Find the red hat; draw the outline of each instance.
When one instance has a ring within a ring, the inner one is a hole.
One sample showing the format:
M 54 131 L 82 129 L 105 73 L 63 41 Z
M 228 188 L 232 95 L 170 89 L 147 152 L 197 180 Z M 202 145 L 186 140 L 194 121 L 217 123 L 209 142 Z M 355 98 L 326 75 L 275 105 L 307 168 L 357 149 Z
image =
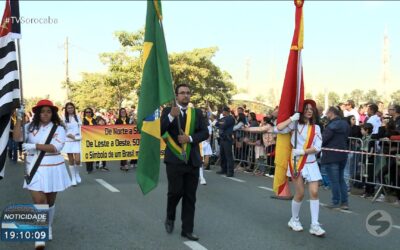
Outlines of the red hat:
M 304 100 L 303 104 L 305 107 L 308 103 L 309 104 L 315 109 L 318 108 L 315 106 L 317 106 L 315 101 L 311 99 L 308 99 Z
M 56 112 L 58 111 L 58 107 L 55 106 L 50 100 L 45 99 L 38 101 L 38 102 L 32 109 L 33 112 L 36 113 L 37 109 L 44 106 L 47 106 L 54 110 Z

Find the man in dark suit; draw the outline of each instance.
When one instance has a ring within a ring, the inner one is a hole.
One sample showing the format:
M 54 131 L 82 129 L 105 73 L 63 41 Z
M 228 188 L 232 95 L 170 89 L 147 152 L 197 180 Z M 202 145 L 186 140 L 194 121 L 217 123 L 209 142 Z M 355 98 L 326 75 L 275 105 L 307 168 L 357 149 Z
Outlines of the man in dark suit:
M 207 139 L 209 135 L 207 125 L 200 109 L 188 108 L 191 93 L 188 85 L 184 84 L 180 84 L 175 89 L 177 106 L 172 108 L 168 107 L 163 110 L 161 117 L 161 134 L 166 140 L 168 145 L 165 151 L 165 160 L 168 182 L 168 188 L 167 215 L 165 223 L 165 228 L 168 233 L 172 233 L 174 226 L 176 207 L 182 197 L 182 210 L 181 214 L 182 224 L 182 230 L 181 235 L 191 240 L 197 241 L 198 237 L 193 234 L 194 216 L 195 211 L 196 193 L 199 176 L 199 168 L 202 164 L 199 147 L 199 143 Z M 183 153 L 182 149 L 189 147 L 191 148 Z M 178 130 L 179 123 L 181 127 L 181 131 Z M 167 132 L 170 136 L 165 136 Z M 186 134 L 185 132 L 191 131 Z

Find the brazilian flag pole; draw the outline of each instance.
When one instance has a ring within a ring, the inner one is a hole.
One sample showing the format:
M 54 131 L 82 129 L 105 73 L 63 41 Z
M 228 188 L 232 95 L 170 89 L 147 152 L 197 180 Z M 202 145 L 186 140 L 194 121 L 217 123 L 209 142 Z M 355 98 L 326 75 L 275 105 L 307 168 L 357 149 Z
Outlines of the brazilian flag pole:
M 160 131 L 160 116 L 159 107 L 164 104 L 173 101 L 175 97 L 173 89 L 172 80 L 164 34 L 162 24 L 162 13 L 161 2 L 157 0 L 147 1 L 147 11 L 145 31 L 143 59 L 143 70 L 138 109 L 138 127 L 141 132 L 141 138 L 139 150 L 138 167 L 136 175 L 137 181 L 143 193 L 146 194 L 155 188 L 158 183 L 160 167 L 160 142 L 161 138 Z

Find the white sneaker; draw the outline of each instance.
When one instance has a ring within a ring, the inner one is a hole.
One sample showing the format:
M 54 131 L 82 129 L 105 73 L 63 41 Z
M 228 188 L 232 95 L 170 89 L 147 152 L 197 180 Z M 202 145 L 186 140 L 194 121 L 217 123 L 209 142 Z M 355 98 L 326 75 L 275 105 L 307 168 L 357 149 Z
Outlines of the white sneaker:
M 206 182 L 205 178 L 200 178 L 200 184 L 202 185 L 206 185 Z
M 323 230 L 319 224 L 314 224 L 314 225 L 312 224 L 309 231 L 310 234 L 320 237 L 323 237 L 325 234 L 325 230 Z
M 77 184 L 80 184 L 81 182 L 81 178 L 78 172 L 76 172 L 76 180 Z
M 35 249 L 45 249 L 45 242 L 43 241 L 35 241 Z
M 303 228 L 298 218 L 296 219 L 291 218 L 289 222 L 288 223 L 289 228 L 290 228 L 294 231 L 298 232 L 303 231 Z
M 381 194 L 375 201 L 380 202 L 385 202 L 385 195 Z
M 50 242 L 53 238 L 52 235 L 52 228 L 53 227 L 49 226 L 49 231 L 48 238 Z

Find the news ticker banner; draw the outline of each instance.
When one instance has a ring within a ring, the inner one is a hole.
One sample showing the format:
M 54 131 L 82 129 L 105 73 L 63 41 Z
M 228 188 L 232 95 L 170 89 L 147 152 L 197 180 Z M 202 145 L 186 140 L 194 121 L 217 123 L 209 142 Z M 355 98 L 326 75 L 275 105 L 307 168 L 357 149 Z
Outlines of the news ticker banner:
M 81 126 L 81 133 L 82 137 L 81 144 L 81 162 L 107 161 L 124 160 L 138 159 L 139 152 L 140 138 L 141 138 L 136 126 L 132 125 L 105 125 L 103 126 L 98 125 L 94 126 Z M 161 141 L 160 156 L 162 159 L 164 156 L 165 145 L 164 141 Z
M 28 204 L 14 204 L 8 206 L 3 210 L 1 220 L 1 241 L 48 241 L 48 237 L 49 229 L 48 225 L 49 223 L 49 211 L 48 213 L 49 207 L 48 205 Z

